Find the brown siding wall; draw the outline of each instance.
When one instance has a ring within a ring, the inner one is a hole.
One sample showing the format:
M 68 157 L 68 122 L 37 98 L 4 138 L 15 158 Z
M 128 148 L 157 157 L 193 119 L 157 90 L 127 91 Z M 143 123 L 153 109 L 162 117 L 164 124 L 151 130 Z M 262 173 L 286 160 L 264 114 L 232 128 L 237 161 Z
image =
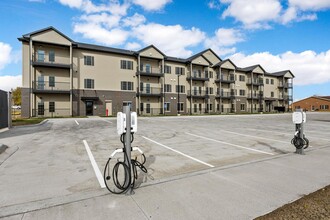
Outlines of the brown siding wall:
M 293 108 L 292 107 L 293 111 L 297 108 L 301 108 L 305 110 L 312 111 L 330 111 L 330 100 L 325 100 L 314 97 L 311 97 L 300 101 L 295 102 L 292 104 Z M 321 109 L 320 105 L 327 105 L 329 106 L 328 109 Z M 314 110 L 313 108 L 314 105 Z
M 21 108 L 21 117 L 24 118 L 29 118 L 31 114 L 30 113 L 30 89 L 28 88 L 22 88 L 21 91 L 21 101 L 22 99 Z

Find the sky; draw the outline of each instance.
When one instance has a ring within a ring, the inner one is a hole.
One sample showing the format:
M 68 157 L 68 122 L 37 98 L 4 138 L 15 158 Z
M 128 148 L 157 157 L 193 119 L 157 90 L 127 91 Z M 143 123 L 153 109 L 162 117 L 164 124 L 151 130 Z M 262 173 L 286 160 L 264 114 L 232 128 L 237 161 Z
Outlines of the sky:
M 0 0 L 0 89 L 7 91 L 22 85 L 22 60 L 21 43 L 16 39 L 28 33 L 51 26 L 56 28 L 74 41 L 132 50 L 138 50 L 152 44 L 169 56 L 185 58 L 209 48 L 216 52 L 222 59 L 230 58 L 237 66 L 244 67 L 259 64 L 268 72 L 275 72 L 289 69 L 295 76 L 294 81 L 293 96 L 295 101 L 314 95 L 330 95 L 330 0 L 178 0 Z

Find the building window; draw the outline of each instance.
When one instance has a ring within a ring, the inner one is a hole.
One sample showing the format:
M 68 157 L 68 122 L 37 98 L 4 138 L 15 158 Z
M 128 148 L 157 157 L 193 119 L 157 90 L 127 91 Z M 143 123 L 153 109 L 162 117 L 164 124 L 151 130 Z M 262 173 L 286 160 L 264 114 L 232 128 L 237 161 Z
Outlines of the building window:
M 171 66 L 165 65 L 164 68 L 164 73 L 171 74 Z
M 213 72 L 211 71 L 209 71 L 209 78 L 213 78 Z
M 181 93 L 185 93 L 185 86 L 183 85 L 178 85 L 180 86 L 176 85 L 176 93 L 179 93 L 177 92 Z
M 164 110 L 168 112 L 169 110 L 170 112 L 170 103 L 169 102 L 165 102 L 164 105 Z
M 94 56 L 84 56 L 84 65 L 93 66 L 94 66 Z
M 245 90 L 239 90 L 240 96 L 245 96 Z
M 49 62 L 55 62 L 55 52 L 53 51 L 49 51 Z
M 44 115 L 44 102 L 40 101 L 42 102 L 38 102 L 38 115 Z
M 245 111 L 245 104 L 240 104 L 240 109 L 241 111 Z
M 41 50 L 38 50 L 37 52 L 38 58 L 37 56 L 37 61 L 42 62 L 46 61 L 45 60 L 45 51 Z
M 177 110 L 179 111 L 183 111 L 183 109 L 184 103 L 180 102 L 181 103 L 177 103 Z
M 329 105 L 320 105 L 320 109 L 323 110 L 328 110 L 329 109 Z
M 146 105 L 146 113 L 150 113 L 151 111 L 151 107 L 149 103 L 147 104 Z
M 140 111 L 143 112 L 144 108 L 144 103 L 140 103 Z
M 172 92 L 171 88 L 172 88 L 170 84 L 165 84 L 164 91 L 165 92 Z
M 274 92 L 271 92 L 271 97 L 274 97 Z
M 55 102 L 49 102 L 49 112 L 55 112 Z
M 266 84 L 269 84 L 269 80 L 270 79 L 266 78 Z
M 239 75 L 239 81 L 240 81 L 244 82 L 245 80 L 245 76 L 243 75 Z
M 94 79 L 84 79 L 84 88 L 88 88 L 93 89 L 94 87 Z
M 133 90 L 133 82 L 123 81 L 121 81 L 121 90 Z
M 212 95 L 213 93 L 213 88 L 211 87 L 207 87 L 207 94 L 208 94 Z
M 178 75 L 185 75 L 185 69 L 181 67 L 176 67 L 175 69 L 176 71 L 174 72 Z
M 133 70 L 133 61 L 123 60 L 121 60 L 120 63 L 120 68 L 123 69 L 128 69 Z
M 274 79 L 270 79 L 272 80 L 270 81 L 273 86 L 274 84 Z
M 55 87 L 55 76 L 49 76 L 49 87 Z

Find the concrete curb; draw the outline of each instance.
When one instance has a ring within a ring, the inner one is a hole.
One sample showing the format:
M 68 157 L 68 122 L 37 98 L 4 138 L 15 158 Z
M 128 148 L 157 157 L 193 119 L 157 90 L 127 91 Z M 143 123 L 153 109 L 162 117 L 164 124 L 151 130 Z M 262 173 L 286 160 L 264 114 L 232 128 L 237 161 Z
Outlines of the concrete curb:
M 0 166 L 10 157 L 20 148 L 16 147 L 7 147 L 6 145 L 0 144 L 0 149 L 2 146 L 6 146 L 6 149 L 1 153 L 0 154 Z

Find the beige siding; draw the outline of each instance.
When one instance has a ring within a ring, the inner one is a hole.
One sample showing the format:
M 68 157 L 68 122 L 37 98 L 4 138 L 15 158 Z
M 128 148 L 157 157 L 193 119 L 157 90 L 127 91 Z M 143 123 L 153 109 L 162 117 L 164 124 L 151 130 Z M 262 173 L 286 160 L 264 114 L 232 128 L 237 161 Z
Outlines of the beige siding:
M 50 30 L 48 31 L 42 32 L 34 35 L 31 37 L 33 41 L 37 41 L 44 42 L 60 44 L 65 45 L 71 45 L 71 42 L 67 39 L 54 31 Z
M 234 70 L 235 68 L 235 66 L 229 61 L 224 62 L 221 66 L 221 68 L 224 68 Z
M 213 65 L 218 63 L 222 60 L 219 60 L 219 59 L 212 51 L 208 50 L 204 53 L 203 52 L 203 56 L 205 56 L 212 64 Z
M 156 48 L 151 47 L 147 49 L 140 52 L 140 56 L 143 57 L 147 57 L 160 59 L 164 59 L 164 56 L 155 49 Z
M 206 66 L 210 65 L 208 61 L 204 58 L 201 56 L 199 56 L 193 60 L 192 61 L 193 64 L 201 65 L 205 65 Z
M 22 84 L 23 88 L 29 88 L 30 86 L 30 80 L 31 82 L 30 75 L 30 63 L 29 48 L 29 44 L 24 42 L 22 44 L 22 82 L 23 80 Z
M 264 72 L 259 66 L 257 67 L 252 71 L 255 73 L 265 74 L 264 73 Z

